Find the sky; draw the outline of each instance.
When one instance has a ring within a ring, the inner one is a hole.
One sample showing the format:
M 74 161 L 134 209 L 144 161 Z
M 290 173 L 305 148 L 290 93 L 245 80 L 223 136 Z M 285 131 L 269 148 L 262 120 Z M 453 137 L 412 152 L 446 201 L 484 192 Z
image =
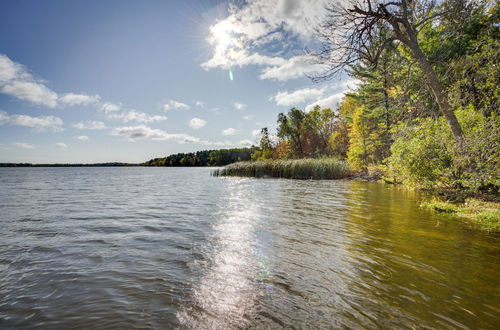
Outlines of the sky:
M 326 69 L 307 56 L 305 50 L 317 45 L 313 27 L 324 17 L 326 0 L 184 1 L 76 0 L 5 0 L 0 2 L 0 162 L 61 163 L 139 162 L 180 152 L 248 146 L 258 143 L 260 129 L 265 126 L 275 133 L 277 114 L 295 107 L 308 111 L 316 104 L 325 107 L 336 108 L 346 90 L 353 87 L 354 81 L 345 76 L 314 84 L 309 77 Z

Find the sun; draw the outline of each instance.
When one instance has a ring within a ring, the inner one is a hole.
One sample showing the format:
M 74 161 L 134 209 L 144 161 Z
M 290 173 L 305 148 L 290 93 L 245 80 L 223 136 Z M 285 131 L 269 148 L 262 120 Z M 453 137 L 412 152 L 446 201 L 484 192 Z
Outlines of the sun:
M 233 23 L 226 19 L 226 20 L 221 21 L 211 27 L 211 31 L 210 42 L 215 46 L 216 50 L 219 54 L 223 54 L 227 52 L 229 48 L 235 44 L 235 33 L 237 33 L 237 28 Z

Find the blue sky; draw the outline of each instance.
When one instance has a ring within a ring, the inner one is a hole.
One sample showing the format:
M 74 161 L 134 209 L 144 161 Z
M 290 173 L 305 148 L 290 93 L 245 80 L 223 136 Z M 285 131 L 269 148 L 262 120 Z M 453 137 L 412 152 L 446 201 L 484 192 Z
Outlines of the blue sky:
M 315 103 L 325 107 L 335 107 L 345 91 L 353 82 L 347 79 L 314 84 L 305 76 L 324 70 L 304 55 L 303 47 L 315 45 L 312 27 L 322 18 L 325 0 L 257 0 L 249 2 L 204 1 L 88 1 L 45 1 L 5 0 L 0 3 L 0 162 L 138 162 L 174 153 L 250 145 L 257 142 L 256 132 L 265 125 L 274 133 L 278 113 L 287 111 L 293 106 L 309 110 Z

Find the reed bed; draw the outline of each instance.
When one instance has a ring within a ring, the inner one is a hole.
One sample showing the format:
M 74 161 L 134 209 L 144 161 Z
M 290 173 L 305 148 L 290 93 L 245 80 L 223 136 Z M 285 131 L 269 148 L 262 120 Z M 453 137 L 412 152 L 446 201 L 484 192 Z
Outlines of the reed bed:
M 223 168 L 212 171 L 212 176 L 233 176 L 254 177 L 258 178 L 267 177 L 298 179 L 340 179 L 345 178 L 351 175 L 348 164 L 344 161 L 332 158 L 321 158 L 319 159 L 306 159 L 284 160 L 245 161 L 231 164 Z

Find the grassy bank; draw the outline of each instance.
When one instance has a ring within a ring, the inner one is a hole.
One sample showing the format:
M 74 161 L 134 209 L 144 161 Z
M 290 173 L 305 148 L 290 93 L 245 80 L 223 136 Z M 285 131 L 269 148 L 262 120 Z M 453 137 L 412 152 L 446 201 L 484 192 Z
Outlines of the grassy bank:
M 348 164 L 344 161 L 331 158 L 321 158 L 319 159 L 274 160 L 254 161 L 237 162 L 220 169 L 213 171 L 211 175 L 218 176 L 235 176 L 254 177 L 258 178 L 265 177 L 285 178 L 296 179 L 340 179 L 348 177 L 351 174 L 349 168 Z
M 468 198 L 462 203 L 458 203 L 447 201 L 443 201 L 435 198 L 429 201 L 423 202 L 420 206 L 437 212 L 454 214 L 462 218 L 466 221 L 475 225 L 482 229 L 490 231 L 500 231 L 500 203 L 497 201 L 486 201 L 474 198 Z

